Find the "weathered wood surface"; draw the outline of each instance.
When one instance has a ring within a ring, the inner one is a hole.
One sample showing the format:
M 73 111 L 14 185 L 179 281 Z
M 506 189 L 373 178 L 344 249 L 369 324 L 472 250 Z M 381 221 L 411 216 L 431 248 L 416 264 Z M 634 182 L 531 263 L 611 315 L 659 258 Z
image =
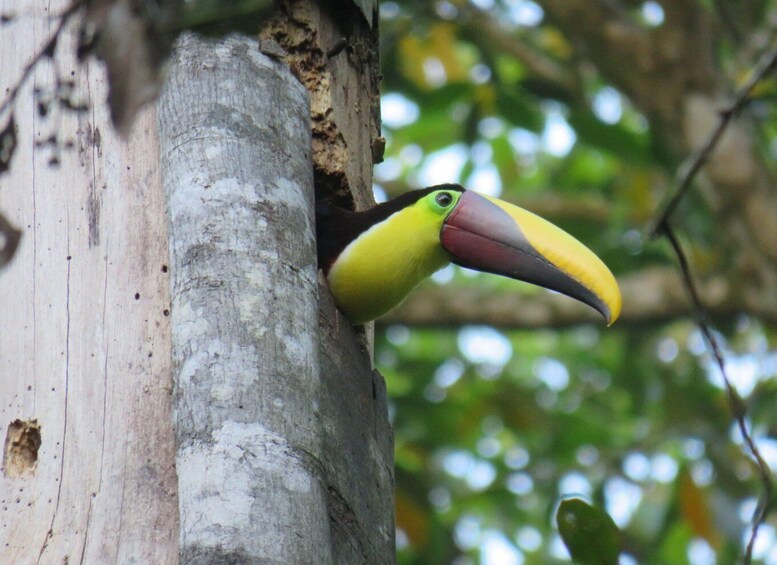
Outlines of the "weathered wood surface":
M 102 67 L 91 64 L 80 69 L 66 62 L 59 69 L 69 78 L 73 69 L 81 98 L 90 104 L 90 111 L 79 115 L 52 113 L 45 121 L 37 113 L 31 88 L 52 89 L 54 66 L 42 65 L 19 97 L 16 114 L 20 144 L 10 174 L 0 177 L 0 209 L 24 231 L 17 257 L 0 276 L 0 442 L 21 425 L 35 421 L 40 428 L 40 447 L 36 456 L 30 443 L 27 459 L 6 455 L 0 482 L 0 562 L 5 563 L 171 563 L 177 560 L 177 505 L 170 403 L 169 281 L 164 203 L 159 177 L 155 120 L 152 112 L 145 112 L 126 143 L 112 134 L 105 106 L 106 89 Z M 47 37 L 52 25 L 45 8 L 55 12 L 66 3 L 37 2 L 30 8 L 33 15 L 3 28 L 0 34 L 0 96 L 17 77 L 22 65 Z M 75 145 L 63 153 L 59 167 L 49 167 L 50 150 L 33 146 L 53 133 Z M 19 12 L 18 2 L 0 0 L 0 12 Z M 12 442 L 6 442 L 5 451 L 11 453 Z
M 377 30 L 368 28 L 361 14 L 349 0 L 322 2 L 315 0 L 284 0 L 285 9 L 261 32 L 262 37 L 278 42 L 287 53 L 284 59 L 297 77 L 310 92 L 310 110 L 313 134 L 313 160 L 317 197 L 338 201 L 345 206 L 352 202 L 359 211 L 375 204 L 372 194 L 372 172 L 374 155 L 383 156 L 377 149 L 380 145 L 380 124 L 379 91 L 380 77 Z
M 126 144 L 110 132 L 102 67 L 94 64 L 74 75 L 90 112 L 40 119 L 31 88 L 53 88 L 53 66 L 42 67 L 20 97 L 16 115 L 21 141 L 11 174 L 0 178 L 0 208 L 25 233 L 17 258 L 0 276 L 0 427 L 6 441 L 0 489 L 0 545 L 3 561 L 18 563 L 176 563 L 180 550 L 184 562 L 211 562 L 218 557 L 291 563 L 392 563 L 394 558 L 392 445 L 382 378 L 372 371 L 365 340 L 336 310 L 315 272 L 310 153 L 305 172 L 298 158 L 310 149 L 310 107 L 300 103 L 306 93 L 279 61 L 243 51 L 251 62 L 281 81 L 246 98 L 258 106 L 242 107 L 240 99 L 257 84 L 209 81 L 207 96 L 189 75 L 178 91 L 191 97 L 185 108 L 167 108 L 162 154 L 169 185 L 175 267 L 168 259 L 165 204 L 161 188 L 155 114 L 146 111 Z M 333 179 L 363 207 L 369 203 L 371 143 L 376 135 L 376 77 L 366 72 L 370 49 L 357 41 L 361 52 L 324 61 L 323 93 L 314 110 L 337 143 Z M 0 87 L 52 30 L 42 8 L 32 27 L 3 28 L 0 47 Z M 341 35 L 341 21 L 310 3 L 319 55 Z M 181 387 L 177 391 L 180 486 L 175 473 L 176 444 L 172 427 L 171 310 L 179 330 L 174 357 Z M 54 133 L 75 144 L 56 169 L 46 165 L 52 154 L 33 143 Z M 296 170 L 298 185 L 263 169 L 269 163 Z M 179 532 L 177 488 L 186 498 Z M 170 306 L 170 273 L 176 272 L 175 306 Z M 193 76 L 214 70 L 194 65 Z M 205 139 L 186 138 L 193 133 L 205 133 Z M 282 218 L 285 230 L 273 228 Z M 221 93 L 223 105 L 212 104 Z

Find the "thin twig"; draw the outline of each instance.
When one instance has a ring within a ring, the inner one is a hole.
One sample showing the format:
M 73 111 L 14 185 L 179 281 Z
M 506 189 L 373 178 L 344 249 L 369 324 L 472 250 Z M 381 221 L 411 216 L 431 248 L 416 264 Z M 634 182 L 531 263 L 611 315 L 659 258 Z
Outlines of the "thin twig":
M 56 44 L 63 29 L 66 24 L 70 19 L 84 4 L 84 0 L 75 0 L 58 16 L 59 20 L 57 27 L 30 61 L 24 68 L 21 75 L 6 96 L 0 103 L 0 117 L 14 104 L 19 92 L 27 80 L 38 63 L 51 52 L 52 46 Z
M 745 417 L 746 411 L 743 401 L 731 384 L 726 372 L 724 358 L 720 347 L 707 321 L 707 314 L 696 289 L 687 259 L 669 223 L 669 219 L 679 203 L 689 190 L 696 175 L 709 158 L 732 120 L 750 100 L 753 89 L 767 74 L 777 66 L 777 42 L 760 59 L 747 82 L 737 93 L 732 103 L 721 112 L 720 121 L 703 146 L 688 158 L 678 170 L 676 189 L 669 193 L 649 231 L 651 237 L 666 235 L 678 259 L 684 282 L 690 296 L 698 325 L 722 375 L 729 404 L 747 449 L 755 462 L 762 485 L 763 491 L 753 515 L 751 533 L 743 560 L 743 565 L 750 565 L 755 541 L 759 530 L 768 513 L 772 490 L 771 471 L 763 458 L 748 429 Z
M 707 321 L 707 313 L 701 301 L 692 276 L 687 258 L 678 240 L 666 217 L 656 229 L 657 233 L 667 237 L 677 257 L 684 282 L 689 294 L 697 323 L 721 373 L 730 407 L 738 426 L 742 438 L 755 462 L 762 485 L 763 491 L 752 518 L 751 532 L 743 560 L 743 565 L 750 565 L 755 541 L 768 512 L 772 491 L 770 468 L 763 458 L 748 429 L 745 418 L 746 414 L 746 408 L 742 399 L 736 390 L 731 384 L 727 373 L 723 354 L 718 342 Z
M 755 67 L 749 79 L 737 93 L 732 103 L 726 108 L 722 110 L 720 120 L 715 130 L 711 133 L 706 142 L 701 148 L 689 156 L 679 168 L 675 191 L 668 193 L 663 205 L 659 207 L 660 211 L 648 231 L 651 238 L 655 238 L 687 192 L 690 188 L 693 180 L 700 169 L 706 163 L 732 119 L 736 116 L 749 101 L 754 88 L 765 76 L 768 72 L 777 66 L 777 42 L 771 49 L 764 53 Z

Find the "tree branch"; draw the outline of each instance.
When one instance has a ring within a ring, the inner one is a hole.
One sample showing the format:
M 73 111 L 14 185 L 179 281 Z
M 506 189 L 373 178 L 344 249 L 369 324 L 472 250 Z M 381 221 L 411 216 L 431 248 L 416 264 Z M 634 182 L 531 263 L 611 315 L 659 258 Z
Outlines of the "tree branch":
M 52 57 L 58 41 L 65 26 L 71 18 L 82 8 L 84 4 L 83 0 L 74 0 L 60 15 L 56 16 L 58 22 L 53 33 L 50 34 L 47 39 L 39 48 L 32 58 L 24 67 L 20 76 L 11 88 L 7 90 L 5 96 L 0 103 L 0 117 L 12 108 L 20 91 L 31 75 L 38 63 L 44 59 Z
M 691 92 L 714 92 L 720 85 L 714 58 L 712 21 L 701 4 L 685 0 L 661 3 L 666 14 L 664 22 L 656 28 L 646 28 L 612 2 L 591 2 L 587 0 L 545 0 L 542 5 L 550 21 L 575 45 L 578 56 L 593 63 L 602 76 L 629 97 L 632 101 L 650 119 L 651 127 L 674 152 L 681 154 L 687 149 L 683 136 L 677 133 L 682 130 L 685 97 Z
M 639 27 L 620 11 L 606 3 L 581 0 L 544 0 L 543 6 L 550 21 L 572 40 L 581 55 L 592 62 L 604 78 L 626 94 L 649 119 L 656 136 L 677 160 L 705 145 L 720 122 L 721 112 L 730 107 L 733 88 L 721 81 L 721 73 L 715 61 L 715 24 L 708 10 L 698 2 L 687 0 L 664 2 L 665 20 L 660 26 L 649 30 Z M 777 279 L 768 264 L 777 261 L 777 223 L 771 221 L 771 212 L 777 208 L 777 194 L 772 190 L 774 179 L 755 146 L 753 127 L 745 119 L 730 124 L 719 140 L 700 176 L 705 198 L 721 225 L 721 231 L 729 234 L 726 243 L 729 252 L 735 253 L 740 270 L 758 278 L 777 293 Z M 768 68 L 768 54 L 762 64 Z
M 566 91 L 575 94 L 577 98 L 582 98 L 582 85 L 576 73 L 540 51 L 521 39 L 517 33 L 513 33 L 507 29 L 491 14 L 468 3 L 461 3 L 459 8 L 476 37 L 480 39 L 481 47 L 489 51 L 511 56 L 522 63 L 530 74 L 558 85 Z
M 588 323 L 601 324 L 602 320 L 593 310 L 564 296 L 543 292 L 528 296 L 524 293 L 503 291 L 496 294 L 480 288 L 440 287 L 428 285 L 414 292 L 402 305 L 379 320 L 378 325 L 403 324 L 412 326 L 447 327 L 484 324 L 506 329 L 564 328 Z M 653 267 L 619 278 L 624 307 L 618 325 L 636 326 L 663 323 L 690 317 L 693 311 L 680 274 L 673 267 Z M 711 316 L 718 318 L 731 318 L 740 313 L 752 314 L 768 322 L 777 323 L 777 308 L 765 310 L 755 294 L 743 291 L 741 286 L 733 288 L 722 275 L 699 284 L 699 292 Z
M 701 148 L 687 159 L 685 163 L 680 167 L 676 189 L 668 194 L 665 203 L 661 207 L 656 219 L 650 230 L 651 237 L 655 237 L 674 211 L 681 200 L 688 192 L 696 175 L 708 160 L 718 145 L 729 124 L 741 111 L 750 100 L 751 95 L 754 89 L 766 75 L 777 66 L 777 43 L 760 58 L 747 83 L 737 93 L 732 103 L 720 112 L 720 120 Z
M 754 546 L 759 530 L 769 512 L 772 489 L 771 472 L 751 434 L 746 419 L 746 408 L 742 399 L 731 383 L 727 370 L 722 350 L 715 335 L 707 322 L 708 312 L 701 299 L 686 256 L 666 217 L 660 225 L 662 232 L 668 239 L 677 257 L 685 286 L 691 299 L 696 320 L 722 376 L 729 405 L 743 440 L 757 470 L 762 484 L 763 490 L 752 518 L 751 534 L 746 547 L 743 564 L 747 565 L 751 563 Z

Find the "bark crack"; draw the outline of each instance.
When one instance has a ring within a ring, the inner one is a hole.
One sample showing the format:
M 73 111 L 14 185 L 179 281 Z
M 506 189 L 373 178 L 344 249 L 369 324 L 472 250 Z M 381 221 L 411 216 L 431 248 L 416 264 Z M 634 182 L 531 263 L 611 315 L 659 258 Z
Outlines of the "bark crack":
M 359 522 L 353 509 L 338 490 L 338 489 L 330 485 L 327 488 L 329 513 L 330 521 L 334 523 L 346 536 L 348 543 L 361 558 L 363 563 L 368 563 L 370 559 L 362 541 L 365 537 L 360 527 Z
M 68 421 L 68 400 L 70 365 L 70 338 L 71 320 L 70 305 L 71 291 L 70 287 L 71 277 L 71 258 L 68 254 L 66 286 L 66 328 L 65 351 L 65 382 L 63 418 L 63 429 L 62 433 L 59 477 L 55 507 L 52 516 L 49 530 L 39 552 L 37 563 L 39 565 L 49 541 L 53 535 L 53 529 L 61 499 L 62 486 L 64 474 L 64 468 Z M 67 246 L 69 253 L 69 238 Z
M 92 499 L 90 498 L 88 506 L 86 522 L 84 533 L 83 541 L 81 549 L 81 557 L 79 561 L 79 565 L 83 565 L 85 557 L 86 551 L 87 542 L 90 529 L 90 525 L 92 510 Z
M 101 334 L 104 354 L 103 357 L 103 398 L 101 436 L 100 461 L 100 471 L 97 491 L 101 491 L 103 478 L 105 447 L 106 423 L 108 387 L 109 380 L 108 375 L 109 344 L 106 339 L 105 328 L 108 326 L 106 316 L 108 280 L 108 256 L 104 254 L 103 293 L 102 316 L 101 314 L 102 327 Z
M 116 552 L 117 558 L 120 546 L 121 548 L 122 536 L 124 531 L 123 527 L 124 507 L 126 488 L 127 472 L 125 467 L 123 471 L 122 479 L 121 496 L 119 508 L 119 520 L 117 529 Z M 127 459 L 127 448 L 125 443 L 125 462 Z

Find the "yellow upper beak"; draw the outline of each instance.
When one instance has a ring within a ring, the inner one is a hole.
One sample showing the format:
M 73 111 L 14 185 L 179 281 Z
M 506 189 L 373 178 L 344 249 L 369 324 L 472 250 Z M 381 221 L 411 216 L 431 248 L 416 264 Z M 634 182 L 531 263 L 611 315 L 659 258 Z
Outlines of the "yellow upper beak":
M 608 268 L 595 254 L 576 239 L 556 226 L 529 211 L 497 199 L 465 190 L 454 209 L 444 221 L 440 236 L 442 245 L 456 264 L 529 282 L 567 295 L 591 306 L 602 314 L 609 325 L 615 322 L 621 311 L 622 298 L 617 282 Z

